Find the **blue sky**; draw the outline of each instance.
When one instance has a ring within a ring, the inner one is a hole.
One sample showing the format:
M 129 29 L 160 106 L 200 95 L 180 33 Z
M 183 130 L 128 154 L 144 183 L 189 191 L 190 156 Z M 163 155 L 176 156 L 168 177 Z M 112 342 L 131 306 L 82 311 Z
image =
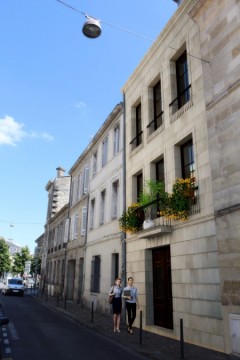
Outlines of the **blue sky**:
M 21 246 L 28 246 L 32 252 L 35 246 L 35 241 L 44 231 L 47 209 L 47 193 L 44 188 L 48 181 L 56 176 L 56 169 L 59 165 L 66 169 L 66 174 L 117 103 L 122 101 L 121 89 L 150 47 L 168 21 L 178 7 L 173 0 L 124 0 L 120 1 L 106 0 L 62 0 L 78 11 L 73 10 L 56 0 L 9 0 L 0 2 L 0 171 L 0 236 L 12 240 Z M 82 28 L 85 18 L 83 13 L 101 20 L 102 34 L 98 39 L 89 39 L 83 36 Z

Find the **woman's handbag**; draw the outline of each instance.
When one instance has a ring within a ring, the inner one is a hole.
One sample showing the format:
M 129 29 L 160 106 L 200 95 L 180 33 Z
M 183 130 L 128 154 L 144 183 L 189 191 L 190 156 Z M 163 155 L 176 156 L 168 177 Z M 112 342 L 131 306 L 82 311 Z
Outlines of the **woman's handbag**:
M 114 293 L 113 295 L 109 295 L 109 303 L 112 304 L 114 296 Z M 115 291 L 114 290 L 113 286 L 111 292 Z

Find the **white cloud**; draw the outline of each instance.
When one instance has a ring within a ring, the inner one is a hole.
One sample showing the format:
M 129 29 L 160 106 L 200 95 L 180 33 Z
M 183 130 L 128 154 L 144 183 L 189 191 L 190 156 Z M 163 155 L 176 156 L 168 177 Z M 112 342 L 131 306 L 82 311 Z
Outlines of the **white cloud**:
M 26 132 L 26 131 L 22 129 L 24 128 L 24 124 L 16 122 L 13 117 L 6 115 L 4 118 L 0 118 L 0 145 L 8 145 L 15 146 L 25 138 L 27 137 L 36 138 L 41 138 L 49 141 L 54 140 L 52 136 L 45 132 L 36 132 L 32 131 L 30 132 Z
M 86 109 L 87 107 L 86 103 L 82 102 L 84 101 L 80 101 L 76 103 L 76 107 L 80 109 Z
M 10 145 L 14 146 L 19 142 L 26 136 L 26 134 L 23 130 L 24 125 L 16 122 L 13 118 L 7 115 L 4 118 L 0 119 L 0 145 Z

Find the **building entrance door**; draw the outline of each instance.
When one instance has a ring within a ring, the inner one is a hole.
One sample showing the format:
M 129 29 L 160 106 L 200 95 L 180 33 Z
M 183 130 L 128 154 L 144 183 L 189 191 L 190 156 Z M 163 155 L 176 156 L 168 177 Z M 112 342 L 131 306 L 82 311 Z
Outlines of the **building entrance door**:
M 155 325 L 170 329 L 173 329 L 173 317 L 172 294 L 171 271 L 171 263 L 170 246 L 165 246 L 153 250 L 152 253 L 153 275 L 153 283 L 154 305 L 154 323 Z

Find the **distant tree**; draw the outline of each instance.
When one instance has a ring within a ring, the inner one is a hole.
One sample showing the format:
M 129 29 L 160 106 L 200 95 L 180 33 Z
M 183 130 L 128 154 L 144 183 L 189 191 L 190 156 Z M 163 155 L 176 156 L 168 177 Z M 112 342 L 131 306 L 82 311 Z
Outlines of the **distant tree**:
M 11 261 L 10 256 L 9 247 L 6 243 L 4 238 L 2 237 L 0 237 L 0 277 L 2 277 L 4 273 L 9 271 L 11 267 Z
M 14 274 L 21 274 L 21 276 L 23 276 L 25 267 L 25 262 L 28 261 L 32 261 L 32 256 L 28 247 L 26 246 L 21 249 L 21 252 L 14 254 L 13 258 L 14 262 L 12 268 L 13 275 Z
M 41 269 L 41 259 L 39 258 L 40 257 L 35 255 L 32 260 L 31 267 L 31 272 L 36 275 L 38 275 L 36 274 L 40 275 Z

